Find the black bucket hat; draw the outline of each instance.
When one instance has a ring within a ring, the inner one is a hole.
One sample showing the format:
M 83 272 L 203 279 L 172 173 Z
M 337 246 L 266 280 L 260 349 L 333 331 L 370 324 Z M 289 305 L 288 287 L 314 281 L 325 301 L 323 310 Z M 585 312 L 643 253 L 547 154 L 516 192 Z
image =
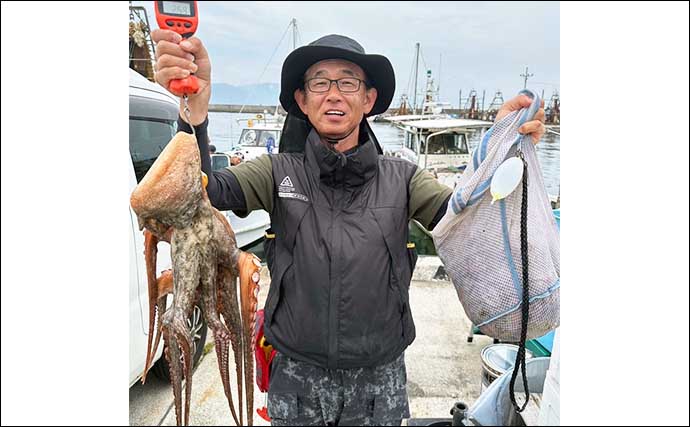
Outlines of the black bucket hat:
M 305 46 L 299 48 L 290 53 L 284 62 L 282 68 L 280 101 L 285 111 L 304 117 L 296 104 L 294 97 L 295 90 L 302 87 L 304 74 L 309 67 L 320 61 L 328 59 L 342 59 L 350 61 L 360 66 L 364 71 L 371 86 L 377 89 L 377 99 L 372 109 L 366 116 L 370 116 L 383 113 L 388 109 L 393 98 L 395 90 L 395 77 L 393 68 L 389 60 L 382 55 L 366 54 L 363 47 L 353 39 L 340 35 L 333 34 L 325 36 Z

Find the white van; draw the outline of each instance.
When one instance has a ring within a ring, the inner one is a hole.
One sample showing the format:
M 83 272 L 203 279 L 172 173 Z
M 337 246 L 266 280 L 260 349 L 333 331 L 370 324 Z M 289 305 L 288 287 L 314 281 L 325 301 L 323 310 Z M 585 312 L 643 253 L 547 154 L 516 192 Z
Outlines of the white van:
M 152 83 L 136 72 L 130 69 L 129 98 L 129 147 L 131 159 L 129 170 L 129 189 L 131 193 L 160 153 L 177 131 L 179 100 L 158 85 Z M 130 363 L 129 380 L 130 388 L 141 376 L 145 365 L 148 337 L 148 319 L 149 315 L 148 290 L 144 257 L 144 239 L 143 232 L 139 230 L 136 215 L 130 207 L 130 230 L 129 234 L 130 248 L 130 272 L 129 303 L 130 335 Z M 188 322 L 193 334 L 193 343 L 194 365 L 198 362 L 202 354 L 207 332 L 207 325 L 199 307 L 195 307 Z M 157 276 L 164 270 L 171 268 L 170 245 L 162 241 L 158 247 Z M 158 361 L 151 369 L 155 374 L 165 379 L 169 376 L 168 368 L 165 358 L 161 356 L 163 352 L 162 341 L 153 362 Z M 168 307 L 172 303 L 169 297 Z

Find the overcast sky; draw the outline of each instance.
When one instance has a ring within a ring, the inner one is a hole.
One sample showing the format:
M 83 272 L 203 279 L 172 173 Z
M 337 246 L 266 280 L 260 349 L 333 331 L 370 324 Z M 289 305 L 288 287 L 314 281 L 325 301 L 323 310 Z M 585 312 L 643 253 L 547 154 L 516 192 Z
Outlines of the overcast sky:
M 528 65 L 531 76 L 527 86 L 545 94 L 546 101 L 559 86 L 559 2 L 240 2 L 199 2 L 199 28 L 196 35 L 204 42 L 211 56 L 213 82 L 237 85 L 261 83 L 279 83 L 281 64 L 292 48 L 292 33 L 285 34 L 292 17 L 297 19 L 298 34 L 297 45 L 304 45 L 324 35 L 335 33 L 350 36 L 362 44 L 367 53 L 384 54 L 392 62 L 396 75 L 396 94 L 392 105 L 397 106 L 401 93 L 412 93 L 415 43 L 421 44 L 418 93 L 424 89 L 425 68 L 430 69 L 441 87 L 441 100 L 457 106 L 459 89 L 465 98 L 471 89 L 477 90 L 480 98 L 486 89 L 486 107 L 496 91 L 501 90 L 506 100 L 523 88 L 522 74 Z M 152 25 L 156 27 L 152 1 L 132 3 L 147 7 Z

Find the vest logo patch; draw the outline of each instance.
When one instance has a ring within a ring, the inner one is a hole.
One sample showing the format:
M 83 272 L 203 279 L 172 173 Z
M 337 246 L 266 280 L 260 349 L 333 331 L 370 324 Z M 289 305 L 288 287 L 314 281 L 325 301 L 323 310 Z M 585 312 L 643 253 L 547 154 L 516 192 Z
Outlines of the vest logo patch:
M 294 186 L 289 176 L 285 176 L 278 187 L 278 197 L 282 198 L 286 198 L 297 199 L 306 202 L 310 201 L 305 195 L 295 192 Z
M 278 196 L 281 198 L 289 198 L 301 200 L 308 203 L 308 199 L 305 195 L 297 193 L 291 192 L 278 192 Z
M 294 187 L 291 180 L 289 176 L 285 176 L 285 177 L 280 184 L 280 186 L 293 187 L 294 189 Z

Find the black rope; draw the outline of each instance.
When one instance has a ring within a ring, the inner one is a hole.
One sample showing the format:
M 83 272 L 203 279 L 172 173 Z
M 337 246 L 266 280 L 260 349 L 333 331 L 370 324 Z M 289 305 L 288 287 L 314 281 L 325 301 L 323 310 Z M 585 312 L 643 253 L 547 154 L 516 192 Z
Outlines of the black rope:
M 527 184 L 527 163 L 520 151 L 519 155 L 523 162 L 522 193 L 520 230 L 521 246 L 522 276 L 522 286 L 523 290 L 522 301 L 522 315 L 521 336 L 518 350 L 509 388 L 511 402 L 515 410 L 519 413 L 523 411 L 527 405 L 530 396 L 528 387 L 526 371 L 526 349 L 525 347 L 529 314 L 529 293 L 528 270 L 527 218 L 528 197 Z M 525 395 L 525 401 L 523 406 L 520 408 L 515 399 L 514 388 L 518 373 L 521 368 Z

